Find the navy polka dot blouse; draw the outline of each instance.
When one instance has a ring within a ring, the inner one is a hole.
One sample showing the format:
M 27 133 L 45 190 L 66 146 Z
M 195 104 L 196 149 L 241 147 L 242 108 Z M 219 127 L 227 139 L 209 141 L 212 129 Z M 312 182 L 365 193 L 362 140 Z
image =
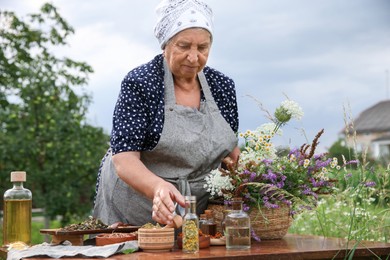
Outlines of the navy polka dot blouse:
M 134 69 L 128 73 L 122 81 L 120 93 L 115 107 L 113 119 L 113 128 L 111 136 L 111 146 L 113 154 L 128 151 L 139 151 L 152 150 L 157 144 L 160 138 L 162 132 L 164 121 L 164 75 L 163 56 L 161 54 L 156 56 L 153 60 Z M 215 101 L 222 115 L 229 124 L 234 132 L 238 132 L 238 116 L 237 105 L 234 81 L 218 71 L 206 66 L 204 72 Z M 204 100 L 203 92 L 202 99 Z

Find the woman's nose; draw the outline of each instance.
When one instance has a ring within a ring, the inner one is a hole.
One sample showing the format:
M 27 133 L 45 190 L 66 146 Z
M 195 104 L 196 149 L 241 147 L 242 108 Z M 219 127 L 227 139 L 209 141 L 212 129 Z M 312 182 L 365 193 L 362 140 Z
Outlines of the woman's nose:
M 195 50 L 190 50 L 188 55 L 187 58 L 191 63 L 196 62 L 198 59 L 198 52 Z

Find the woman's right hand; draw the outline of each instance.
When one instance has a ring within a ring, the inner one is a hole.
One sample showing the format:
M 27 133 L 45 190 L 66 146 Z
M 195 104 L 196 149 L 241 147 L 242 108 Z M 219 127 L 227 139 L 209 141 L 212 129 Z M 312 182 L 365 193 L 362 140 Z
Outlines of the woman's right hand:
M 172 224 L 173 214 L 175 210 L 175 202 L 184 207 L 185 205 L 184 198 L 176 188 L 173 184 L 169 183 L 170 182 L 163 181 L 156 187 L 153 199 L 152 216 L 153 220 L 157 221 L 158 223 L 165 224 Z
M 184 207 L 185 205 L 184 198 L 176 188 L 175 186 L 156 175 L 148 169 L 145 166 L 140 159 L 140 152 L 123 152 L 114 155 L 113 160 L 116 171 L 119 177 L 126 183 L 134 189 L 153 201 L 153 205 L 151 214 L 153 219 L 159 223 L 164 224 L 171 223 L 172 219 L 173 219 L 174 203 L 175 202 Z

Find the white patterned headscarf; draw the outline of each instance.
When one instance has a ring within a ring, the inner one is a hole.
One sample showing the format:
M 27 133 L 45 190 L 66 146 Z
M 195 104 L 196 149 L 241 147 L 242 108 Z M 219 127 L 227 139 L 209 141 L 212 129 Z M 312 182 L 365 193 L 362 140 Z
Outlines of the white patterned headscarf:
M 213 30 L 213 16 L 212 9 L 205 3 L 199 0 L 164 0 L 156 7 L 157 19 L 157 23 L 154 29 L 154 33 L 159 42 L 162 49 L 164 49 L 165 45 L 168 41 L 170 39 L 179 32 L 189 28 L 203 28 L 209 31 L 212 36 Z

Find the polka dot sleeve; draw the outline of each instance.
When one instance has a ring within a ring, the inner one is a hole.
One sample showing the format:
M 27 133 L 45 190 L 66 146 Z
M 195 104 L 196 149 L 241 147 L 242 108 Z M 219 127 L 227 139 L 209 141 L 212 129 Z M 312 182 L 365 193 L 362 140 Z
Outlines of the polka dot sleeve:
M 163 68 L 154 62 L 150 62 L 131 71 L 124 79 L 121 84 L 121 90 L 114 110 L 113 123 L 113 128 L 111 136 L 111 146 L 114 154 L 126 151 L 139 151 L 150 150 L 156 146 L 161 135 L 163 124 L 163 108 L 164 104 L 163 97 L 164 88 L 163 83 Z
M 224 74 L 209 67 L 206 67 L 204 70 L 205 75 L 209 84 L 213 97 L 222 115 L 229 124 L 234 132 L 237 133 L 239 128 L 238 110 L 236 97 L 235 84 L 233 80 L 226 76 Z

